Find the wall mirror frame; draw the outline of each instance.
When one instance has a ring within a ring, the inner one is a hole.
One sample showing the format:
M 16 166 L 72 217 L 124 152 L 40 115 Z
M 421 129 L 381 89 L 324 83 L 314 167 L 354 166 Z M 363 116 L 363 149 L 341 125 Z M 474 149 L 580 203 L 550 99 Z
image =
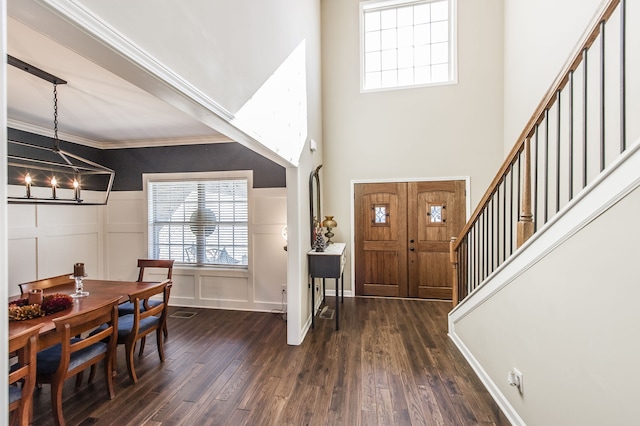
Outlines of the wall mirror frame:
M 316 228 L 321 222 L 321 186 L 319 176 L 319 172 L 323 165 L 319 165 L 310 173 L 309 182 L 310 219 L 310 245 L 313 249 L 316 237 L 315 232 L 316 232 Z

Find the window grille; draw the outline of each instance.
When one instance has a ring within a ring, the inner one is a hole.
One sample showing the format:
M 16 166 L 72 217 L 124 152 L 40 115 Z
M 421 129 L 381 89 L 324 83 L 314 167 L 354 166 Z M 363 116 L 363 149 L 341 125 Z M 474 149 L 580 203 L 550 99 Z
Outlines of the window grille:
M 171 259 L 184 264 L 203 265 L 248 266 L 248 186 L 247 179 L 228 179 L 224 180 L 200 180 L 148 181 L 148 242 L 149 256 L 156 259 Z
M 391 1 L 374 0 L 361 3 L 362 89 L 368 90 L 450 83 L 455 82 L 454 5 L 455 0 Z

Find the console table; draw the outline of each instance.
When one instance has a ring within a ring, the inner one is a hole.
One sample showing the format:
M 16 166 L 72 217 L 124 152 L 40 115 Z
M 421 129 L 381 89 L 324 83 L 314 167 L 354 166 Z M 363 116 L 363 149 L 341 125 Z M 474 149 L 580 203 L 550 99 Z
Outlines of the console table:
M 327 246 L 323 252 L 316 252 L 314 249 L 308 252 L 309 273 L 311 277 L 312 328 L 315 328 L 315 293 L 314 278 L 323 278 L 323 296 L 324 294 L 324 279 L 333 277 L 336 281 L 336 291 L 335 289 L 336 303 L 335 311 L 336 319 L 336 330 L 339 330 L 339 304 L 344 301 L 344 284 L 343 271 L 346 260 L 345 251 L 346 243 L 332 243 Z M 341 286 L 341 301 L 339 300 L 340 291 Z

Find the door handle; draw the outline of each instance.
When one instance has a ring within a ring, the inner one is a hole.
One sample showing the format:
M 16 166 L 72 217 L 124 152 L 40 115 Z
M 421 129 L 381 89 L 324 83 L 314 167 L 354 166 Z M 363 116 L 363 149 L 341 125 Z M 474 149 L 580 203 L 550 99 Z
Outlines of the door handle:
M 410 251 L 415 251 L 415 249 L 416 248 L 412 247 L 411 246 Z

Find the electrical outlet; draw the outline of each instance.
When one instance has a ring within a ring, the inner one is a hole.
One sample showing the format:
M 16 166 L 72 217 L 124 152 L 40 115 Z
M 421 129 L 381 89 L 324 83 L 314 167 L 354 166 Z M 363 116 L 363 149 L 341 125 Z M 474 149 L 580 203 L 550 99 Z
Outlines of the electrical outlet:
M 523 394 L 523 375 L 517 368 L 513 368 L 508 372 L 507 381 L 509 385 L 517 388 L 520 394 Z
M 281 292 L 282 294 L 286 294 L 287 288 L 287 284 L 281 284 Z

